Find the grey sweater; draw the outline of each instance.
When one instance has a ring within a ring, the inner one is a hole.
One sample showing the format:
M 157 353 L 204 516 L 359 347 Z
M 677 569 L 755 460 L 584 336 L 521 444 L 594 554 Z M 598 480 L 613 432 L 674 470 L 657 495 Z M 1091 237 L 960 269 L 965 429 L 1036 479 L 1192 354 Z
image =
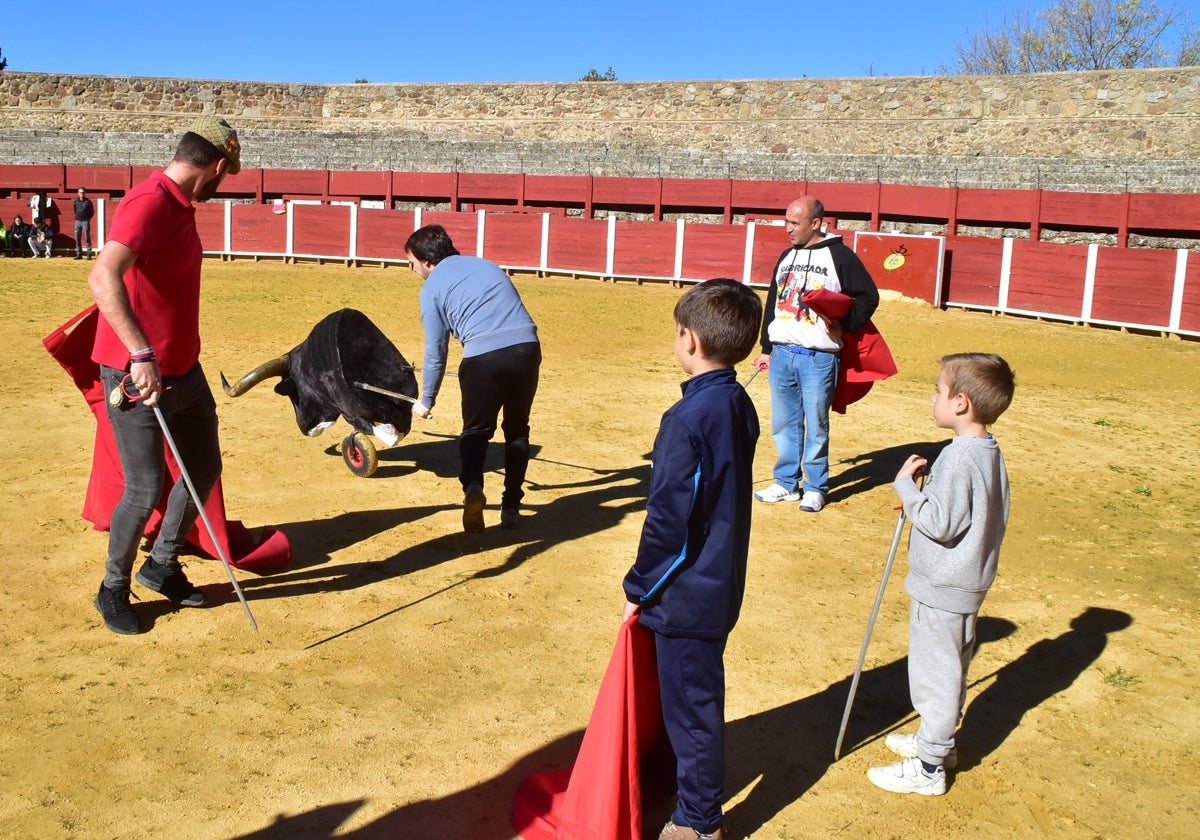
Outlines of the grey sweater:
M 993 436 L 981 437 L 955 437 L 932 463 L 923 489 L 919 489 L 911 477 L 896 479 L 894 486 L 901 499 L 905 514 L 912 524 L 908 549 L 909 570 L 905 588 L 916 601 L 944 611 L 967 614 L 977 612 L 996 575 L 1000 547 L 1009 514 L 1009 483 L 1002 454 Z

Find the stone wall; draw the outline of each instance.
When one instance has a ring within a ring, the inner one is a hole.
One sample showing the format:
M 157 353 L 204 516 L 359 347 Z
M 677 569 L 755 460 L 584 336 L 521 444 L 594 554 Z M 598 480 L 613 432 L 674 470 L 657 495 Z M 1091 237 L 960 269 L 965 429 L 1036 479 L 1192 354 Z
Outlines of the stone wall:
M 373 169 L 848 181 L 1121 192 L 1200 192 L 1195 163 L 1200 144 L 1200 67 L 1015 76 L 897 77 L 649 83 L 393 84 L 321 85 L 0 72 L 0 159 L 4 162 L 159 165 L 169 158 L 179 133 L 199 112 L 225 115 L 241 132 L 248 167 Z

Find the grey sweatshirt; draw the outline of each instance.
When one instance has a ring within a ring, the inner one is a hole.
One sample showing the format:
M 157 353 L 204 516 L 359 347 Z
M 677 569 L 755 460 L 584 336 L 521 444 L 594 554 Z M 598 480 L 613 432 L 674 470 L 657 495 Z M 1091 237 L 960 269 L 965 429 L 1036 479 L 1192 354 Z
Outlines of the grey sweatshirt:
M 894 487 L 912 524 L 908 549 L 909 571 L 905 588 L 916 601 L 944 611 L 967 614 L 977 612 L 996 575 L 1000 547 L 1009 514 L 1009 484 L 1003 457 L 994 437 L 955 437 L 932 463 L 923 490 L 909 476 L 895 480 Z

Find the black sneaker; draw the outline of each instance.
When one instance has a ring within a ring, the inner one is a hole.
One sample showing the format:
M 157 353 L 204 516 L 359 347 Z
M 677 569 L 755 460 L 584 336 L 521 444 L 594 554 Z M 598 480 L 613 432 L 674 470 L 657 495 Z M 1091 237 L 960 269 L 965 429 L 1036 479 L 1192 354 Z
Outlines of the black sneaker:
M 514 507 L 502 507 L 500 514 L 500 527 L 507 530 L 515 529 L 521 521 L 522 517 L 518 509 Z
M 193 586 L 184 572 L 178 560 L 171 560 L 161 564 L 148 557 L 135 576 L 136 581 L 145 587 L 161 594 L 169 600 L 177 604 L 194 607 L 204 605 L 205 595 Z
M 94 605 L 103 618 L 106 627 L 117 634 L 136 634 L 141 632 L 140 621 L 130 605 L 131 592 L 128 586 L 123 587 L 113 590 L 106 587 L 101 583 Z

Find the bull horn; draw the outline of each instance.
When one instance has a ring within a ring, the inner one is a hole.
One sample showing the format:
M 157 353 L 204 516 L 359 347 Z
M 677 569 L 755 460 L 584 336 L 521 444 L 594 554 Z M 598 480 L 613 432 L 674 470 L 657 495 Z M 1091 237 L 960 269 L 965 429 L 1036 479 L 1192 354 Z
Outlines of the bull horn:
M 221 381 L 225 393 L 231 397 L 238 397 L 267 378 L 277 376 L 282 377 L 287 375 L 289 357 L 287 353 L 277 358 L 264 363 L 247 373 L 235 385 L 231 386 L 222 372 Z

